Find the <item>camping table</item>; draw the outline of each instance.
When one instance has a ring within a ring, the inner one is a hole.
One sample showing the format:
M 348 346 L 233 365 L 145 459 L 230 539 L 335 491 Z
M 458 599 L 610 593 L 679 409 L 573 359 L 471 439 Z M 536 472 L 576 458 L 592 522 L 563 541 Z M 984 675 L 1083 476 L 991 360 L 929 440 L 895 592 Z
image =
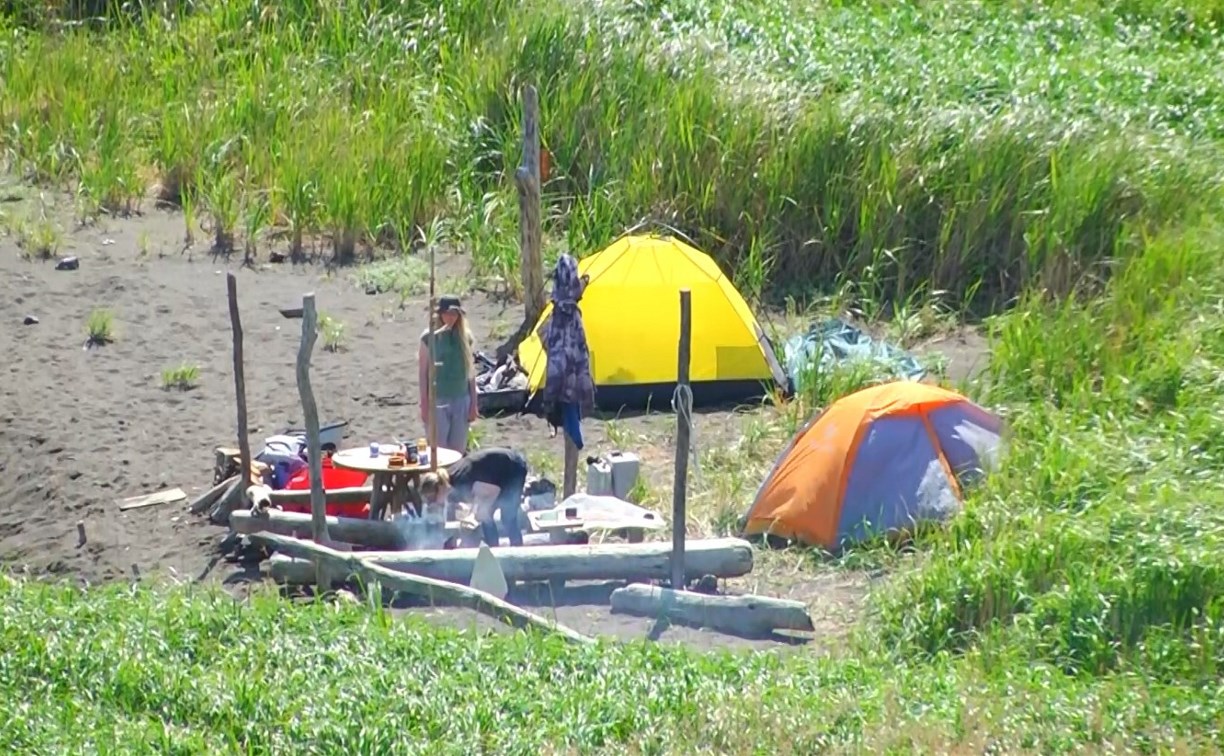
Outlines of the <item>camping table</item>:
M 418 487 L 419 477 L 431 469 L 428 465 L 415 465 L 393 468 L 388 467 L 390 453 L 384 453 L 372 458 L 368 447 L 336 451 L 331 458 L 333 466 L 366 473 L 372 476 L 370 511 L 370 519 L 382 519 L 390 503 L 392 510 L 401 510 L 405 501 L 411 501 L 419 512 L 421 503 Z M 444 468 L 460 460 L 463 455 L 458 451 L 437 446 L 438 468 Z

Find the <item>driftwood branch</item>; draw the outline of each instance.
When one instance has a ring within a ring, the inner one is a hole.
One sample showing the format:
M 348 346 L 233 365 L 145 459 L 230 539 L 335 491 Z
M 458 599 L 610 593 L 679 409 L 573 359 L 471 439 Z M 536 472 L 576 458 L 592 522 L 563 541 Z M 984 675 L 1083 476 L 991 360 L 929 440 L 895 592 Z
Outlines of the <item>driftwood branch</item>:
M 402 533 L 394 521 L 351 517 L 325 516 L 327 539 L 354 544 L 370 548 L 395 550 L 402 548 L 404 541 Z M 262 532 L 298 537 L 314 537 L 313 515 L 272 509 L 258 512 L 244 510 L 233 512 L 230 519 L 230 525 L 237 533 L 250 535 Z M 273 492 L 273 503 L 281 492 Z
M 232 476 L 215 485 L 195 499 L 189 506 L 190 513 L 195 514 L 201 514 L 211 509 L 216 502 L 229 488 L 232 483 L 237 480 L 238 476 Z
M 227 290 L 229 311 L 233 340 L 233 360 L 237 413 L 238 439 L 240 454 L 240 471 L 250 471 L 252 463 L 252 456 L 248 434 L 244 371 L 243 334 L 238 303 L 236 277 L 231 271 L 227 276 Z
M 518 629 L 535 628 L 559 635 L 572 643 L 593 645 L 594 639 L 546 619 L 484 592 L 460 585 L 425 577 L 398 572 L 367 562 L 359 556 L 342 552 L 317 544 L 270 534 L 261 534 L 255 539 L 280 551 L 291 550 L 310 554 L 317 563 L 325 563 L 337 572 L 354 575 L 367 585 L 379 583 L 394 591 L 421 596 L 435 602 L 465 607 L 510 624 Z
M 525 308 L 523 325 L 496 351 L 500 359 L 514 352 L 536 324 L 545 307 L 544 276 L 541 254 L 542 235 L 541 222 L 541 181 L 540 158 L 539 108 L 538 93 L 534 86 L 526 85 L 522 93 L 522 161 L 514 175 L 519 201 L 521 271 Z
M 514 175 L 520 198 L 520 240 L 525 306 L 525 320 L 535 322 L 542 313 L 545 305 L 541 244 L 542 240 L 541 221 L 541 189 L 539 111 L 538 93 L 534 86 L 529 85 L 524 87 L 522 94 L 523 106 L 522 141 L 523 145 L 522 162 Z
M 228 524 L 232 513 L 243 505 L 245 488 L 241 476 L 235 476 L 230 479 L 226 488 L 222 495 L 218 498 L 210 509 L 208 516 L 210 521 L 216 524 L 223 525 Z
M 301 339 L 296 365 L 296 380 L 303 409 L 307 443 L 311 498 L 312 530 L 314 541 L 321 543 L 328 539 L 326 522 L 325 497 L 322 476 L 318 412 L 309 377 L 310 362 L 317 335 L 317 316 L 314 293 L 303 295 L 303 313 Z M 324 560 L 318 560 L 318 585 L 322 587 L 328 584 Z
M 776 630 L 813 631 L 814 627 L 806 606 L 803 602 L 750 595 L 709 595 L 642 584 L 634 584 L 613 591 L 610 598 L 612 612 L 666 620 L 685 625 L 714 629 L 724 633 L 753 638 L 767 637 Z

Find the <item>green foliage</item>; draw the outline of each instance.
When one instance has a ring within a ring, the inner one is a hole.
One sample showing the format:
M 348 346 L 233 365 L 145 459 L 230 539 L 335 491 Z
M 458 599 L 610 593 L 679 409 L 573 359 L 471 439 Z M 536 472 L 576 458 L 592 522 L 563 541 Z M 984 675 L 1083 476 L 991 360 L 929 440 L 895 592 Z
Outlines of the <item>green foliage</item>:
M 864 648 L 852 659 L 824 659 L 798 654 L 695 653 L 644 642 L 579 649 L 534 634 L 483 638 L 411 618 L 399 620 L 377 607 L 318 604 L 292 605 L 270 592 L 239 601 L 214 590 L 112 586 L 85 590 L 19 582 L 0 576 L 0 640 L 7 652 L 0 668 L 0 746 L 7 752 L 241 753 L 283 750 L 390 754 L 419 753 L 694 752 L 750 753 L 766 747 L 788 753 L 839 751 L 945 752 L 957 745 L 1062 752 L 1080 744 L 1135 750 L 1211 744 L 1224 711 L 1211 681 L 1192 679 L 1174 685 L 1125 671 L 1109 678 L 1075 678 L 1006 646 L 920 664 Z M 785 747 L 763 745 L 785 731 Z

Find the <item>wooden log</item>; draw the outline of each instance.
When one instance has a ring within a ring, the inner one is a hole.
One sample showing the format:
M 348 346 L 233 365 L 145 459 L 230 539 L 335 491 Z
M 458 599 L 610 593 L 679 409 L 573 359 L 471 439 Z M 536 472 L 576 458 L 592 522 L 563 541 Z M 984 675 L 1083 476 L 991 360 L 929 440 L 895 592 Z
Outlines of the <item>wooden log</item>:
M 813 631 L 814 627 L 806 605 L 797 601 L 750 595 L 711 595 L 659 587 L 638 583 L 613 591 L 610 598 L 612 612 L 665 620 L 689 626 L 714 629 L 724 633 L 753 638 L 767 637 L 777 630 Z
M 489 594 L 465 586 L 421 576 L 399 572 L 369 563 L 358 554 L 341 552 L 315 543 L 265 533 L 259 537 L 266 544 L 284 552 L 292 550 L 300 554 L 309 554 L 316 563 L 326 563 L 331 574 L 348 574 L 356 577 L 368 586 L 378 582 L 394 591 L 421 596 L 433 602 L 465 607 L 510 624 L 520 629 L 534 628 L 559 635 L 570 642 L 578 644 L 594 644 L 594 640 L 569 628 L 541 617 Z
M 235 275 L 230 271 L 227 275 L 227 290 L 229 310 L 233 339 L 233 361 L 236 399 L 238 439 L 240 454 L 240 471 L 251 470 L 252 458 L 248 434 L 244 371 L 243 334 L 239 310 Z
M 317 406 L 313 393 L 309 375 L 310 362 L 317 335 L 317 316 L 314 293 L 303 295 L 303 313 L 301 339 L 296 364 L 296 379 L 304 414 L 310 484 L 312 535 L 315 542 L 321 544 L 329 539 L 326 521 L 326 506 L 321 464 L 322 455 Z M 315 561 L 317 566 L 317 583 L 321 588 L 330 582 L 326 575 L 327 565 L 326 560 L 320 559 Z
M 364 486 L 325 490 L 324 494 L 325 504 L 353 504 L 371 501 L 373 493 L 373 486 Z M 311 504 L 312 491 L 307 489 L 297 490 L 282 490 L 273 490 L 269 495 L 270 502 L 273 506 L 284 505 L 294 505 L 299 506 Z
M 635 544 L 611 543 L 599 544 L 496 547 L 492 550 L 508 582 L 543 581 L 558 579 L 582 581 L 617 580 L 661 580 L 670 576 L 670 545 L 662 541 Z M 465 584 L 470 580 L 477 554 L 475 549 L 388 551 L 368 551 L 361 554 L 370 562 L 395 570 Z M 709 574 L 719 578 L 737 577 L 750 573 L 753 565 L 753 553 L 749 543 L 739 539 L 707 539 L 687 543 L 686 566 L 693 579 Z M 254 541 L 259 541 L 269 531 L 257 529 L 257 522 L 241 523 L 244 512 L 234 512 L 230 522 L 237 532 L 245 533 Z M 335 540 L 354 543 L 332 529 Z M 304 553 L 294 553 L 290 556 L 309 557 Z
M 246 487 L 240 477 L 234 477 L 225 491 L 215 502 L 209 512 L 209 520 L 215 524 L 224 525 L 229 524 L 234 511 L 240 509 L 243 504 Z
M 377 549 L 397 550 L 404 548 L 404 539 L 401 531 L 394 521 L 369 519 L 365 518 L 326 516 L 325 521 L 327 537 L 334 540 Z M 236 532 L 247 535 L 262 532 L 299 537 L 313 537 L 313 514 L 269 510 L 254 514 L 246 509 L 232 512 L 229 524 Z
M 224 480 L 218 483 L 195 499 L 189 506 L 189 511 L 193 514 L 201 514 L 211 509 L 216 502 L 229 488 L 232 483 L 238 479 L 236 475 Z
M 367 548 L 396 551 L 403 550 L 406 546 L 400 527 L 395 521 L 355 517 L 342 517 L 328 516 L 326 520 L 329 538 Z M 240 509 L 230 513 L 229 525 L 238 533 L 250 534 L 262 531 L 298 537 L 312 537 L 312 520 L 309 514 L 273 509 L 257 513 Z M 523 533 L 526 541 L 536 540 L 567 543 L 583 538 L 578 529 L 584 526 L 582 520 L 560 526 L 543 526 L 543 532 Z M 446 523 L 447 536 L 461 535 L 463 530 L 456 520 Z M 550 532 L 560 528 L 567 530 L 565 537 L 552 537 Z M 271 497 L 275 504 L 278 492 L 273 491 Z M 304 493 L 293 492 L 299 496 Z

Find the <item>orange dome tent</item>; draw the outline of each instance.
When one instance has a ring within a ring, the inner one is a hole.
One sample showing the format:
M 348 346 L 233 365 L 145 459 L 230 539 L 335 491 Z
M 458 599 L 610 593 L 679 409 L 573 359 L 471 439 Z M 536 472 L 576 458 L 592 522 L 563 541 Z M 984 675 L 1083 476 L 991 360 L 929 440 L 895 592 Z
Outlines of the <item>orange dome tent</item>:
M 846 544 L 912 526 L 919 521 L 943 521 L 961 508 L 961 482 L 986 471 L 1001 444 L 1002 420 L 956 392 L 919 382 L 897 381 L 864 389 L 834 402 L 798 432 L 762 485 L 745 519 L 743 535 L 769 534 L 832 550 Z

